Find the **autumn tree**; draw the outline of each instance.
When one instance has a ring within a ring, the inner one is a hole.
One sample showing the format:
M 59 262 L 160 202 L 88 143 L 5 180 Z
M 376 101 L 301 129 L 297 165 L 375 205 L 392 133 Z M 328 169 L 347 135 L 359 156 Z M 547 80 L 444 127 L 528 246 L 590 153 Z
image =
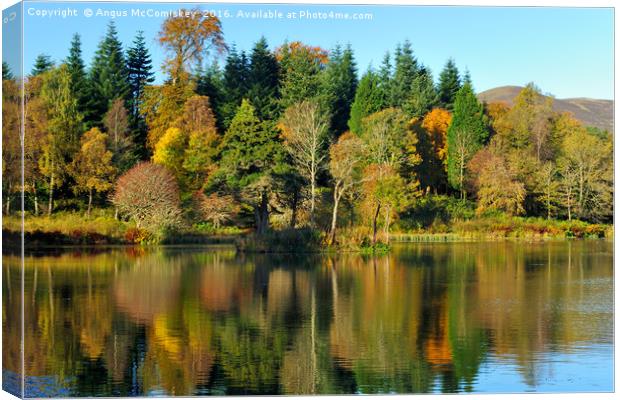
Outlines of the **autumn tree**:
M 357 136 L 350 131 L 340 136 L 340 138 L 330 148 L 329 170 L 333 180 L 333 204 L 332 219 L 329 237 L 329 243 L 334 245 L 336 236 L 338 212 L 340 202 L 344 195 L 351 190 L 357 185 L 363 181 L 363 168 L 367 158 L 363 141 Z
M 421 126 L 425 133 L 430 145 L 431 153 L 422 156 L 422 163 L 428 174 L 428 184 L 436 189 L 445 184 L 447 177 L 447 132 L 452 120 L 452 116 L 446 109 L 436 108 L 424 116 Z
M 213 224 L 214 229 L 218 229 L 225 223 L 231 220 L 239 211 L 239 207 L 232 195 L 221 195 L 217 193 L 213 193 L 206 195 L 201 192 L 197 193 L 196 197 L 202 217 L 207 221 Z
M 173 127 L 180 115 L 187 100 L 194 95 L 194 85 L 184 81 L 176 83 L 168 82 L 160 86 L 146 86 L 143 101 L 140 105 L 140 110 L 149 128 L 147 140 L 147 149 L 153 151 L 154 147 L 164 135 L 169 128 Z
M 285 111 L 279 125 L 282 130 L 283 145 L 290 155 L 301 174 L 310 183 L 310 219 L 313 224 L 315 210 L 317 177 L 325 162 L 327 155 L 328 132 L 329 122 L 325 115 L 320 112 L 318 103 L 311 101 L 305 101 L 293 105 Z
M 173 228 L 181 224 L 181 211 L 178 185 L 173 174 L 163 166 L 147 162 L 143 162 L 133 167 L 119 178 L 115 186 L 115 190 L 111 198 L 112 203 L 116 206 L 121 214 L 128 217 L 135 222 L 137 227 L 146 229 L 155 232 L 162 229 Z
M 504 157 L 493 149 L 485 148 L 476 153 L 469 162 L 469 168 L 472 172 L 474 189 L 477 195 L 478 204 L 476 212 L 480 214 L 488 210 L 497 210 L 502 211 L 510 215 L 518 215 L 524 213 L 523 203 L 526 193 L 523 183 L 519 182 L 509 167 Z
M 90 216 L 94 192 L 104 192 L 108 190 L 112 187 L 112 183 L 116 170 L 112 164 L 113 153 L 107 149 L 108 136 L 97 128 L 92 128 L 82 136 L 80 149 L 69 168 L 74 179 L 77 184 L 75 188 L 76 192 L 88 192 L 88 202 L 87 215 Z
M 398 192 L 402 195 L 407 191 L 405 182 L 398 172 L 405 164 L 420 162 L 415 150 L 416 138 L 409 134 L 407 118 L 401 110 L 396 108 L 389 108 L 368 116 L 363 120 L 361 140 L 365 143 L 369 164 L 365 171 L 364 195 L 371 217 L 373 233 L 373 244 L 376 243 L 377 236 L 378 218 L 383 210 L 388 230 L 390 217 L 394 209 L 399 205 Z M 413 182 L 418 181 L 412 177 Z
M 216 168 L 215 161 L 218 154 L 218 147 L 220 138 L 216 126 L 216 121 L 213 111 L 211 110 L 209 98 L 205 96 L 192 96 L 185 104 L 183 113 L 178 125 L 187 137 L 187 147 L 184 152 L 182 166 L 187 175 L 189 187 L 200 187 L 204 184 L 208 173 Z
M 467 166 L 470 159 L 484 144 L 488 137 L 488 132 L 484 121 L 483 108 L 477 99 L 470 85 L 466 82 L 458 92 L 455 100 L 452 121 L 447 132 L 447 142 L 448 152 L 447 156 L 448 164 L 448 181 L 453 188 L 461 192 L 461 197 L 465 198 L 465 192 L 464 185 Z
M 606 141 L 591 134 L 584 127 L 575 130 L 567 135 L 562 142 L 561 155 L 558 162 L 563 175 L 563 191 L 565 195 L 565 205 L 569 219 L 574 217 L 596 221 L 604 220 L 612 215 L 613 184 L 613 170 L 612 166 L 613 154 L 611 141 Z
M 214 15 L 204 13 L 198 7 L 190 10 L 182 9 L 179 15 L 166 18 L 158 35 L 158 41 L 169 55 L 164 64 L 167 71 L 171 74 L 172 80 L 186 79 L 185 75 L 193 71 L 196 66 L 201 64 L 203 60 L 210 50 L 214 50 L 220 54 L 226 50 L 220 20 Z
M 103 124 L 106 130 L 113 156 L 113 163 L 119 172 L 124 172 L 137 160 L 133 153 L 134 145 L 131 137 L 129 116 L 124 104 L 123 99 L 119 98 L 113 101 L 109 109 L 103 119 Z
M 20 136 L 21 114 L 21 96 L 19 96 L 19 88 L 16 82 L 10 79 L 3 79 L 2 84 L 2 175 L 3 193 L 5 196 L 5 211 L 8 216 L 10 209 L 12 196 L 20 186 L 21 176 L 21 155 Z
M 155 146 L 155 147 L 152 159 L 153 163 L 165 166 L 169 170 L 173 172 L 178 181 L 182 181 L 184 178 L 184 172 L 182 167 L 187 140 L 187 136 L 178 127 L 170 127 L 165 133 Z
M 63 65 L 44 74 L 41 89 L 41 98 L 47 114 L 47 134 L 42 145 L 43 153 L 39 163 L 41 172 L 48 180 L 48 191 L 49 197 L 48 214 L 52 213 L 53 207 L 54 189 L 62 183 L 66 173 L 66 166 L 79 146 L 79 136 L 82 130 L 82 115 L 78 112 L 77 101 L 70 88 L 71 76 L 66 66 Z

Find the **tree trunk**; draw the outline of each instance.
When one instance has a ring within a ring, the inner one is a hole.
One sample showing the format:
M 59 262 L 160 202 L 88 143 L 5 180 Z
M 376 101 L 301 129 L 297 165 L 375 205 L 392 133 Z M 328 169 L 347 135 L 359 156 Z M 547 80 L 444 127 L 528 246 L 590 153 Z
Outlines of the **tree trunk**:
M 459 183 L 459 187 L 461 191 L 461 199 L 465 199 L 465 192 L 463 184 L 464 184 L 464 156 L 461 160 L 460 166 Z
M 7 197 L 5 211 L 6 215 L 8 216 L 10 212 L 10 199 L 11 199 L 9 194 L 7 192 Z
M 255 211 L 255 215 L 257 227 L 257 234 L 260 235 L 266 233 L 269 223 L 269 215 L 267 194 L 264 190 L 261 195 L 261 202 L 259 206 Z
M 389 236 L 390 216 L 390 208 L 389 206 L 385 208 L 385 221 L 384 232 L 386 239 L 386 243 L 389 243 Z
M 298 190 L 294 190 L 293 197 L 293 201 L 291 207 L 292 211 L 290 223 L 290 228 L 293 229 L 295 228 L 297 221 L 297 211 L 299 199 L 299 192 Z
M 54 173 L 52 173 L 50 177 L 49 192 L 48 214 L 49 215 L 51 215 L 53 207 L 53 198 L 54 178 Z
M 315 201 L 315 185 L 314 177 L 312 177 L 311 180 L 311 203 L 310 218 L 311 226 L 314 226 L 314 221 Z
M 335 243 L 335 239 L 337 223 L 337 218 L 340 196 L 337 188 L 335 188 L 334 193 L 334 203 L 332 215 L 332 219 L 330 232 L 329 239 L 329 244 L 332 245 Z
M 39 212 L 38 199 L 36 187 L 36 183 L 34 182 L 32 183 L 34 198 L 34 211 L 36 216 L 38 216 Z
M 92 186 L 90 189 L 89 187 L 89 199 L 87 212 L 87 216 L 90 217 L 91 210 L 92 206 L 93 192 Z
M 372 242 L 373 246 L 376 244 L 377 240 L 377 221 L 380 211 L 381 207 L 381 203 L 377 201 L 377 206 L 373 219 L 373 237 Z

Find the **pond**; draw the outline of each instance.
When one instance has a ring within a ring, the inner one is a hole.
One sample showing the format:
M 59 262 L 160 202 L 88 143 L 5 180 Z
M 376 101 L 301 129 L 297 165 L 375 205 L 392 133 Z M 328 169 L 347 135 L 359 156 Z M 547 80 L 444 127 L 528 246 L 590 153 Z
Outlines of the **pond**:
M 373 257 L 351 254 L 327 255 L 242 255 L 227 247 L 181 247 L 69 249 L 26 256 L 24 284 L 26 396 L 102 396 L 272 394 L 530 392 L 613 391 L 613 243 L 593 240 L 534 243 L 511 242 L 396 244 L 389 255 Z M 13 390 L 20 385 L 20 258 L 3 255 L 3 372 L 5 388 Z

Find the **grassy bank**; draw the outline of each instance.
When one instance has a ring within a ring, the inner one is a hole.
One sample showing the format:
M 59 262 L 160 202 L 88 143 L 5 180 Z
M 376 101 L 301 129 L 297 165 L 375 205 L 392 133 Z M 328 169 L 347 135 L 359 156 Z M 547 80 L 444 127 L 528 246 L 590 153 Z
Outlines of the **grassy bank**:
M 368 228 L 362 227 L 339 230 L 335 245 L 328 245 L 325 232 L 305 228 L 271 231 L 263 235 L 258 235 L 233 227 L 215 229 L 210 225 L 196 224 L 180 231 L 155 234 L 137 228 L 132 223 L 116 220 L 110 210 L 97 210 L 89 217 L 76 213 L 60 213 L 50 216 L 28 216 L 25 220 L 25 236 L 28 246 L 69 245 L 156 244 L 236 244 L 238 251 L 262 253 L 285 253 L 336 252 L 349 251 L 367 253 L 385 252 L 385 246 L 380 243 L 373 247 L 369 240 L 370 232 Z M 548 220 L 540 218 L 512 217 L 499 215 L 464 219 L 434 220 L 429 224 L 412 229 L 410 221 L 401 221 L 390 235 L 390 242 L 431 242 L 518 239 L 524 240 L 613 238 L 613 226 L 575 221 Z M 6 248 L 19 247 L 20 240 L 21 220 L 16 216 L 3 217 L 3 243 Z M 383 243 L 388 242 L 381 232 L 378 239 Z
M 73 245 L 104 245 L 123 244 L 127 245 L 142 244 L 231 244 L 243 231 L 234 228 L 220 229 L 199 225 L 188 227 L 177 232 L 168 232 L 152 233 L 145 230 L 136 228 L 135 224 L 114 219 L 113 210 L 94 210 L 90 217 L 82 213 L 61 212 L 51 215 L 35 216 L 29 215 L 24 220 L 24 230 L 25 240 L 28 246 Z M 3 216 L 2 231 L 4 247 L 15 248 L 20 246 L 21 219 L 17 215 Z

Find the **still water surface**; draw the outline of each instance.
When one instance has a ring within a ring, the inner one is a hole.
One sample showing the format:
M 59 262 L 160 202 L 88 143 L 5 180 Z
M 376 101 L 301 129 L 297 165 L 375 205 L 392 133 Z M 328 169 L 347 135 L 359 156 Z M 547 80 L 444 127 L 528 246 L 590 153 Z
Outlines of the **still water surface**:
M 375 258 L 352 255 L 324 256 L 240 255 L 230 248 L 121 248 L 93 251 L 73 250 L 59 254 L 28 256 L 25 270 L 26 396 L 125 396 L 142 395 L 368 393 L 613 391 L 613 243 L 598 241 L 584 242 L 407 244 L 397 245 L 390 255 Z M 3 338 L 6 351 L 3 355 L 5 387 L 20 381 L 14 373 L 19 371 L 19 258 L 5 255 L 3 259 Z

